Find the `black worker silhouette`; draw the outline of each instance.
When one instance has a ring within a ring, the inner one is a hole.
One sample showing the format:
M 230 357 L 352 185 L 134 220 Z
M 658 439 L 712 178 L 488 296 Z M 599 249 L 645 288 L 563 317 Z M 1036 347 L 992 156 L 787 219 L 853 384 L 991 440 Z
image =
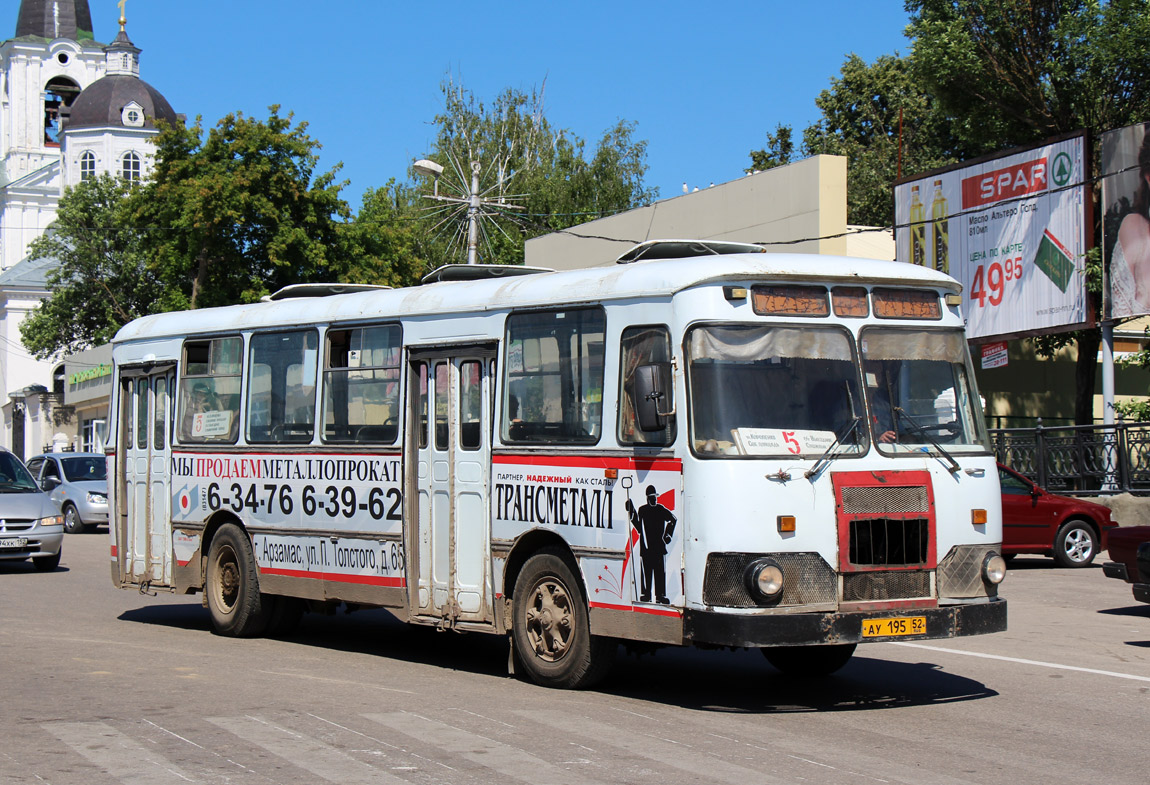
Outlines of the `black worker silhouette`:
M 669 604 L 666 588 L 666 575 L 665 562 L 668 546 L 671 542 L 677 519 L 667 508 L 658 502 L 656 488 L 649 484 L 646 489 L 647 503 L 636 510 L 630 499 L 625 502 L 631 525 L 639 534 L 641 571 L 641 602 L 650 602 L 653 587 L 657 603 Z

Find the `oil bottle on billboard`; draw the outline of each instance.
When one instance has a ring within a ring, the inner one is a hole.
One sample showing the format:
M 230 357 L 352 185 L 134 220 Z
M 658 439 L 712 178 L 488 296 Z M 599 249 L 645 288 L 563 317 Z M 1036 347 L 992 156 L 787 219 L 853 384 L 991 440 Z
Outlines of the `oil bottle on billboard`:
M 920 198 L 919 186 L 915 185 L 911 188 L 910 220 L 911 260 L 915 265 L 923 266 L 927 265 L 927 254 L 925 206 Z
M 931 206 L 933 237 L 933 263 L 934 268 L 945 273 L 949 273 L 948 223 L 947 212 L 947 202 L 943 194 L 942 180 L 934 180 L 934 193 Z

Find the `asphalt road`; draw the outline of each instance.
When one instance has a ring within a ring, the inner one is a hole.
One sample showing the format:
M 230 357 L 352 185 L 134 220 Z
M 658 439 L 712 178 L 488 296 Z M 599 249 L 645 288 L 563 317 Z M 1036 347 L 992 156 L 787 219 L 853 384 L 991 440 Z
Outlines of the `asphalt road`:
M 612 677 L 596 691 L 549 691 L 506 676 L 507 648 L 503 639 L 406 627 L 382 612 L 306 617 L 297 635 L 287 640 L 233 640 L 213 635 L 199 597 L 143 596 L 111 587 L 107 536 L 101 533 L 67 537 L 60 571 L 36 573 L 29 563 L 0 566 L 0 783 L 111 785 L 323 783 L 824 783 L 1023 783 L 1145 782 L 1150 768 L 1150 606 L 1134 603 L 1128 585 L 1104 577 L 1100 569 L 1058 570 L 1048 559 L 1016 559 L 1002 591 L 1011 603 L 1008 632 L 956 641 L 866 644 L 840 673 L 824 680 L 798 681 L 779 676 L 756 651 L 666 650 L 639 658 L 620 651 Z

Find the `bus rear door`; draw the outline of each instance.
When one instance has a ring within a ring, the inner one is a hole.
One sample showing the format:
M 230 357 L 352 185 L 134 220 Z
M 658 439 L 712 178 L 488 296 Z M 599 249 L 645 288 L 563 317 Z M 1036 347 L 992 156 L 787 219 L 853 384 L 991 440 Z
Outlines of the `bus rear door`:
M 495 353 L 493 347 L 477 346 L 434 352 L 411 353 L 410 362 L 411 389 L 406 476 L 418 502 L 407 520 L 406 548 L 410 558 L 408 575 L 417 577 L 409 586 L 412 615 L 452 627 L 458 622 L 486 624 L 493 622 L 490 565 L 489 491 L 491 415 L 491 370 Z

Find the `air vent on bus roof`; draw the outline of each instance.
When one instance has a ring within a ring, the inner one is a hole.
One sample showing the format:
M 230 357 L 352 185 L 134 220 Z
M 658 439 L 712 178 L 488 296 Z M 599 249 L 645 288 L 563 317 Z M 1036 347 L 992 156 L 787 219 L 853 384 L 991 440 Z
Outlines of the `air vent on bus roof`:
M 347 283 L 306 283 L 286 286 L 269 295 L 262 296 L 261 301 L 268 302 L 294 298 L 301 298 L 320 297 L 366 291 L 391 289 L 392 287 L 384 285 L 356 284 Z
M 451 281 L 469 281 L 494 278 L 519 276 L 550 272 L 554 272 L 552 268 L 533 267 L 518 265 L 479 264 L 449 264 L 440 267 L 428 274 L 420 282 L 424 284 Z
M 712 240 L 683 240 L 651 240 L 636 245 L 617 258 L 616 263 L 626 264 L 642 260 L 684 258 L 713 255 L 721 255 L 743 253 L 766 253 L 765 249 L 760 246 L 749 243 Z

